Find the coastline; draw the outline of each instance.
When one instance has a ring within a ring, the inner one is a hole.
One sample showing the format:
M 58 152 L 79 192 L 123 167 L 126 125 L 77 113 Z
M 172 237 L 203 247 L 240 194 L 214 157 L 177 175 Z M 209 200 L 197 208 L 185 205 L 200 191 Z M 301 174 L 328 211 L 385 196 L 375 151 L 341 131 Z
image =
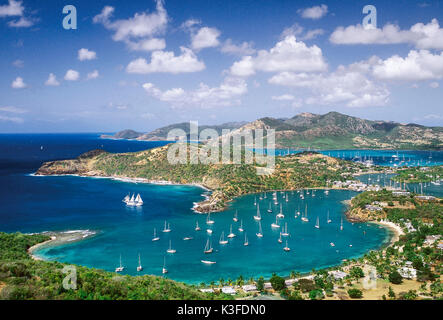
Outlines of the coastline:
M 392 231 L 393 235 L 388 246 L 391 246 L 399 240 L 401 236 L 405 234 L 400 226 L 392 222 L 384 220 L 379 220 L 381 221 L 368 221 L 368 223 L 370 223 L 378 225 L 386 228 Z
M 40 249 L 48 247 L 64 245 L 65 244 L 81 241 L 96 235 L 99 232 L 87 229 L 85 230 L 79 230 L 57 231 L 59 232 L 51 231 L 46 231 L 37 234 L 47 235 L 51 237 L 49 240 L 42 242 L 30 247 L 27 251 L 33 260 L 41 260 L 39 261 L 46 260 L 35 253 Z

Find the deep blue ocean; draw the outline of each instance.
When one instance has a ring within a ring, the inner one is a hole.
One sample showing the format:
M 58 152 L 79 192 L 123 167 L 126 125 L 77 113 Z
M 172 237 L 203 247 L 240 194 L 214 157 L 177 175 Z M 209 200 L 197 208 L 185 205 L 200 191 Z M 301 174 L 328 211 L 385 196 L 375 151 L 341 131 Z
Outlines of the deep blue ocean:
M 112 271 L 118 266 L 120 254 L 125 268 L 124 274 L 137 274 L 136 268 L 140 254 L 144 270 L 140 273 L 160 275 L 165 258 L 169 278 L 190 283 L 210 282 L 223 278 L 270 276 L 274 272 L 286 277 L 291 270 L 302 272 L 338 264 L 344 259 L 360 256 L 372 249 L 380 248 L 389 241 L 390 231 L 373 224 L 352 224 L 343 219 L 344 229 L 340 231 L 340 224 L 345 208 L 341 202 L 355 196 L 356 192 L 335 190 L 326 195 L 321 189 L 307 195 L 303 201 L 297 192 L 284 194 L 278 192 L 278 200 L 286 217 L 278 222 L 283 226 L 286 222 L 290 236 L 278 243 L 279 231 L 271 228 L 279 208 L 271 203 L 273 213 L 266 213 L 272 196 L 269 192 L 266 199 L 259 200 L 260 195 L 248 195 L 234 200 L 227 211 L 210 215 L 214 221 L 212 237 L 207 234 L 206 216 L 197 214 L 191 210 L 193 203 L 202 200 L 206 191 L 200 188 L 189 186 L 166 186 L 128 182 L 99 178 L 86 178 L 70 176 L 40 177 L 31 175 L 45 161 L 72 158 L 92 149 L 100 148 L 110 152 L 132 152 L 163 145 L 165 142 L 147 142 L 99 139 L 99 134 L 30 134 L 10 135 L 2 134 L 0 140 L 0 231 L 13 232 L 17 231 L 28 232 L 83 230 L 88 229 L 98 232 L 95 236 L 79 242 L 41 249 L 37 254 L 47 259 L 83 265 Z M 140 193 L 145 203 L 140 209 L 128 208 L 121 200 L 129 192 Z M 252 217 L 256 214 L 255 197 L 261 209 L 263 238 L 257 238 L 258 224 Z M 225 245 L 220 245 L 219 240 L 222 230 L 227 236 L 231 225 L 236 236 Z M 307 207 L 309 222 L 304 222 L 294 216 L 297 211 L 304 212 Z M 211 239 L 214 250 L 213 254 L 203 254 L 207 239 Z M 166 220 L 173 231 L 169 233 L 161 233 Z M 424 161 L 430 161 L 429 152 L 417 154 Z M 152 242 L 154 227 L 160 237 L 160 241 Z M 177 253 L 166 254 L 170 242 Z M 212 265 L 201 264 L 202 259 L 218 262 Z M 433 153 L 432 159 L 441 159 L 441 153 Z M 287 241 L 291 252 L 281 250 Z M 320 224 L 319 230 L 313 227 L 318 216 Z M 239 222 L 233 222 L 233 216 L 237 210 Z M 202 230 L 197 232 L 194 228 L 197 220 Z M 246 232 L 250 246 L 243 245 Z M 243 224 L 244 232 L 237 231 L 241 220 Z M 326 223 L 328 211 L 331 223 Z M 183 237 L 193 237 L 185 242 Z

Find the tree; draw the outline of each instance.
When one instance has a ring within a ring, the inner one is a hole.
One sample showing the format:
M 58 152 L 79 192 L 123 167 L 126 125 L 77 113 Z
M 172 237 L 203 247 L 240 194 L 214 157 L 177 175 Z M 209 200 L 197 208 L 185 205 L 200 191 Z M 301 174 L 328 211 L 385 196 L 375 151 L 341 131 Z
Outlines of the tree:
M 309 298 L 312 300 L 320 300 L 324 298 L 324 296 L 323 291 L 319 289 L 316 289 L 309 292 Z
M 394 284 L 401 284 L 402 282 L 402 276 L 397 272 L 399 271 L 393 270 L 389 275 L 389 281 Z
M 389 287 L 388 294 L 389 297 L 393 299 L 395 299 L 396 296 L 394 291 L 393 291 L 392 287 Z
M 347 291 L 349 296 L 354 299 L 358 298 L 356 299 L 362 298 L 363 294 L 364 293 L 360 290 L 355 288 L 351 289 L 350 289 Z
M 263 292 L 264 290 L 264 278 L 261 276 L 257 281 L 256 287 L 257 285 L 257 289 L 259 292 Z
M 364 273 L 362 269 L 360 267 L 356 266 L 355 266 L 350 269 L 350 276 L 356 279 L 362 278 L 364 277 Z
M 281 277 L 275 274 L 270 278 L 270 282 L 274 290 L 279 291 L 285 288 L 286 287 L 284 278 Z

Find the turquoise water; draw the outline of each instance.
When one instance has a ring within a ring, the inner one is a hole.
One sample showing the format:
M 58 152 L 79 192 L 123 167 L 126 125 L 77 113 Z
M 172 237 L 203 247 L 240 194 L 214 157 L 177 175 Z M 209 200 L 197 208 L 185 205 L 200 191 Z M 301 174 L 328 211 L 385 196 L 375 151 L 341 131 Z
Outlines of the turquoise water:
M 284 276 L 292 270 L 303 272 L 338 264 L 344 259 L 360 256 L 372 249 L 377 249 L 389 240 L 389 231 L 372 224 L 351 224 L 344 219 L 344 231 L 339 231 L 339 225 L 345 209 L 341 202 L 355 196 L 355 192 L 334 190 L 327 196 L 320 190 L 302 200 L 297 193 L 289 194 L 289 202 L 282 201 L 282 194 L 278 194 L 281 203 L 290 234 L 288 241 L 291 252 L 284 252 L 277 241 L 279 234 L 269 226 L 275 221 L 276 207 L 271 215 L 267 213 L 269 199 L 258 200 L 261 207 L 263 238 L 257 238 L 258 225 L 252 216 L 257 212 L 254 203 L 254 194 L 235 199 L 227 211 L 213 214 L 214 224 L 212 238 L 214 253 L 205 256 L 203 251 L 207 238 L 205 216 L 196 214 L 191 210 L 193 203 L 201 200 L 205 191 L 197 187 L 185 186 L 165 186 L 126 182 L 107 179 L 72 177 L 37 177 L 30 175 L 45 161 L 71 158 L 92 149 L 102 148 L 110 152 L 123 152 L 143 150 L 165 144 L 161 142 L 149 142 L 106 140 L 99 139 L 99 134 L 52 134 L 43 135 L 24 134 L 20 135 L 0 135 L 0 231 L 13 232 L 17 231 L 26 232 L 59 231 L 86 229 L 98 231 L 97 235 L 86 240 L 57 247 L 41 249 L 38 253 L 48 259 L 83 265 L 113 271 L 118 264 L 120 254 L 126 267 L 125 274 L 136 274 L 137 259 L 140 252 L 145 273 L 160 275 L 165 256 L 170 278 L 191 283 L 215 281 L 221 278 L 270 276 L 274 272 Z M 129 192 L 141 193 L 146 205 L 137 209 L 128 208 L 120 201 Z M 243 246 L 244 235 L 237 231 L 238 225 L 232 219 L 236 209 L 251 243 L 248 247 Z M 237 236 L 224 246 L 220 246 L 218 242 L 222 230 L 227 236 L 231 223 Z M 302 224 L 300 217 L 294 218 L 295 211 L 304 211 L 306 204 L 310 221 Z M 161 233 L 165 219 L 171 224 L 172 232 L 168 234 Z M 161 239 L 157 242 L 151 242 L 153 228 L 157 228 Z M 429 153 L 417 152 L 415 156 L 425 161 Z M 176 254 L 166 254 L 170 239 Z M 432 152 L 432 161 L 438 162 L 442 153 Z M 203 265 L 201 259 L 217 261 L 215 265 Z M 195 232 L 194 227 L 197 220 L 203 231 Z M 320 222 L 320 229 L 313 228 L 318 215 Z M 327 225 L 326 216 L 329 209 L 332 222 Z M 373 155 L 372 151 L 359 151 L 363 153 L 368 152 L 368 157 Z M 189 235 L 193 240 L 183 241 Z M 335 247 L 330 247 L 330 242 L 335 242 Z

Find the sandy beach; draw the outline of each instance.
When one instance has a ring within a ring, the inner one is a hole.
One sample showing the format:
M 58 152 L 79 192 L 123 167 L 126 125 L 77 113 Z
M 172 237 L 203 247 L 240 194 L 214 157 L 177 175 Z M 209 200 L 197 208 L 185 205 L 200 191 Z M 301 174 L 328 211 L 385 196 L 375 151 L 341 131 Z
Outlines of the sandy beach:
M 390 229 L 394 234 L 394 235 L 391 239 L 390 245 L 391 245 L 398 241 L 400 237 L 400 236 L 405 234 L 400 226 L 392 222 L 384 220 L 380 220 L 382 221 L 371 221 L 367 223 L 372 223 L 377 224 Z

